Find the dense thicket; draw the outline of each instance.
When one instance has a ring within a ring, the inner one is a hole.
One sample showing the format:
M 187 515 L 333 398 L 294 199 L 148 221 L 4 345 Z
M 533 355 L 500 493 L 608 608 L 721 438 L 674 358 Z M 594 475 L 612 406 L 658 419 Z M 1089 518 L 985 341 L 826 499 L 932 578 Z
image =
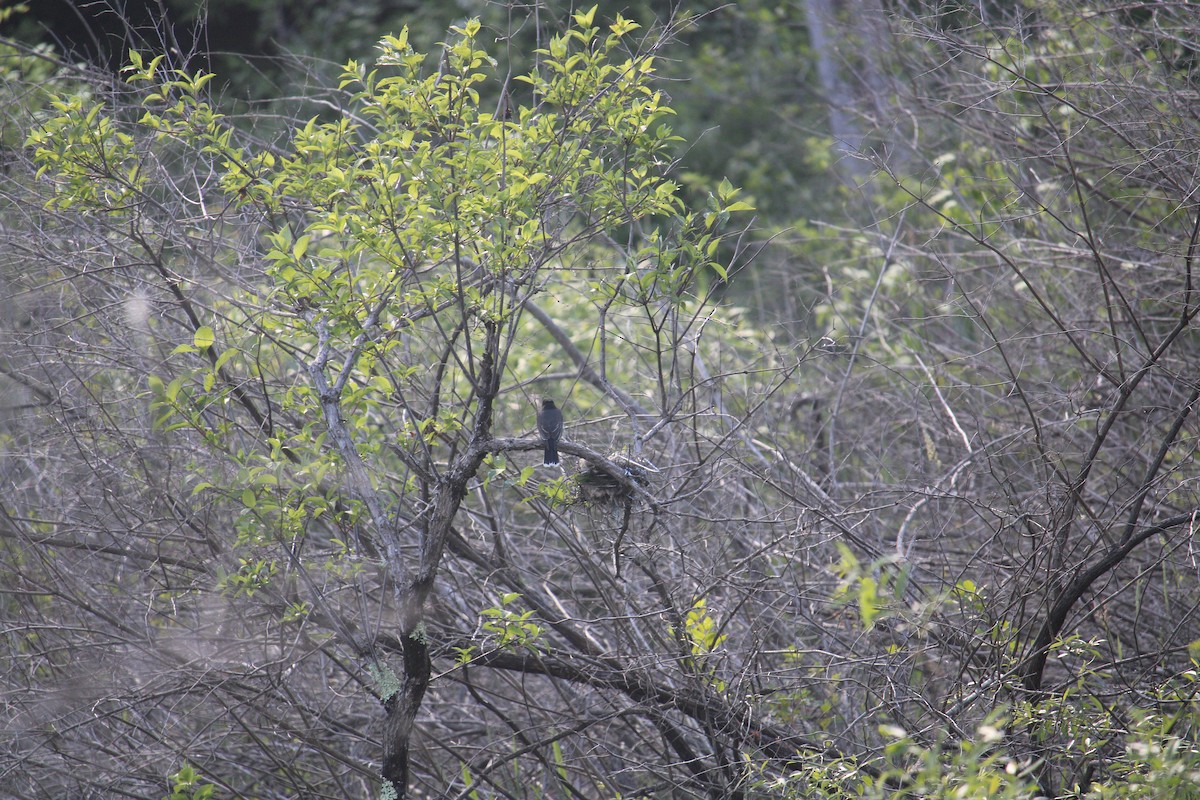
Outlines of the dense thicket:
M 1197 795 L 1197 438 L 1196 257 L 1200 250 L 1195 55 L 1200 23 L 1184 4 L 893 5 L 811 2 L 777 12 L 749 2 L 732 12 L 761 36 L 692 39 L 701 73 L 728 79 L 680 87 L 662 79 L 688 73 L 688 56 L 660 66 L 675 21 L 641 28 L 616 15 L 501 9 L 513 25 L 562 24 L 518 54 L 474 22 L 457 23 L 440 46 L 398 32 L 311 95 L 313 118 L 222 117 L 208 77 L 142 52 L 115 85 L 6 42 L 2 251 L 0 582 L 4 732 L 0 782 L 12 796 L 503 797 L 1189 797 Z M 820 137 L 810 116 L 779 102 L 761 133 L 794 125 L 795 172 L 755 158 L 753 130 L 735 155 L 749 183 L 788 174 L 769 199 L 771 230 L 739 232 L 747 195 L 712 177 L 722 149 L 688 173 L 669 126 L 693 134 L 701 97 L 777 74 L 777 46 L 800 39 L 830 108 Z M 541 468 L 533 414 L 543 395 L 565 404 L 564 471 Z M 828 175 L 819 193 L 802 175 Z

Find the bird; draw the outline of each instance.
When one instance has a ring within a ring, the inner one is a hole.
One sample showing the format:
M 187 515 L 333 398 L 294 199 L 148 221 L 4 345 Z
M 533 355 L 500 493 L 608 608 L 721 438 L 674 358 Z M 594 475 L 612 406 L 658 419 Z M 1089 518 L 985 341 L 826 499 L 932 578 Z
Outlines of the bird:
M 562 411 L 556 407 L 554 401 L 550 399 L 544 399 L 541 410 L 537 419 L 537 427 L 545 442 L 543 466 L 548 467 L 559 467 L 559 457 L 557 449 L 557 445 L 563 431 L 563 418 Z

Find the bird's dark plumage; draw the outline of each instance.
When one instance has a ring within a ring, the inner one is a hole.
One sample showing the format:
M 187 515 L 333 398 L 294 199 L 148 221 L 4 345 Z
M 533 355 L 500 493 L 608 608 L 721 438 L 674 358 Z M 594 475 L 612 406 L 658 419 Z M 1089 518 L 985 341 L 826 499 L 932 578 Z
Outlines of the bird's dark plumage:
M 556 407 L 553 400 L 545 399 L 537 421 L 538 429 L 545 442 L 544 457 L 544 467 L 554 467 L 559 465 L 559 458 L 557 446 L 563 431 L 563 418 L 562 411 Z

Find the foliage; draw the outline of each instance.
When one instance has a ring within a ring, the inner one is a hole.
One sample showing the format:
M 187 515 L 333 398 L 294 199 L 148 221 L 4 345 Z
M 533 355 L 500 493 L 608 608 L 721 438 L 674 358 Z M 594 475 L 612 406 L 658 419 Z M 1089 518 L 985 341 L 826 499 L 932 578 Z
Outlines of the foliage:
M 750 208 L 727 181 L 716 187 L 703 213 L 685 210 L 667 173 L 672 137 L 661 92 L 650 87 L 654 51 L 639 53 L 624 44 L 639 26 L 619 15 L 603 34 L 593 7 L 540 50 L 537 69 L 502 86 L 508 105 L 497 114 L 484 110 L 482 85 L 495 78 L 496 61 L 476 44 L 478 21 L 455 28 L 435 70 L 409 45 L 407 30 L 383 40 L 374 66 L 348 63 L 341 82 L 346 111 L 339 119 L 304 121 L 283 146 L 248 146 L 205 95 L 212 75 L 172 68 L 164 56 L 129 55 L 128 84 L 142 89 L 139 110 L 82 94 L 59 97 L 27 137 L 48 213 L 102 219 L 98 241 L 139 252 L 161 292 L 182 312 L 182 331 L 138 315 L 129 319 L 165 356 L 135 390 L 151 416 L 144 442 L 187 442 L 186 477 L 167 490 L 175 508 L 209 509 L 229 527 L 208 540 L 220 557 L 208 568 L 190 564 L 183 572 L 223 602 L 257 609 L 272 630 L 319 644 L 316 668 L 329 659 L 384 702 L 383 791 L 406 792 L 410 730 L 430 680 L 431 651 L 465 654 L 464 665 L 541 644 L 553 613 L 513 573 L 497 607 L 484 607 L 474 643 L 470 625 L 430 626 L 426 618 L 446 548 L 470 562 L 479 558 L 455 529 L 468 490 L 507 499 L 508 492 L 543 494 L 526 476 L 495 487 L 474 477 L 486 461 L 495 475 L 500 454 L 536 450 L 536 442 L 493 436 L 498 415 L 517 419 L 525 403 L 500 404 L 500 386 L 522 389 L 543 367 L 515 354 L 562 332 L 557 321 L 532 311 L 538 294 L 600 310 L 601 322 L 635 341 L 650 336 L 660 364 L 683 320 L 715 316 L 695 294 L 698 275 L 726 269 L 713 261 L 730 215 Z M 641 414 L 637 401 L 607 381 L 634 374 L 623 369 L 590 377 L 595 391 L 629 415 Z M 173 588 L 163 627 L 187 626 L 194 611 Z M 208 263 L 186 260 L 200 241 L 212 244 Z M 619 476 L 624 473 L 585 447 L 577 453 Z M 199 191 L 171 197 L 162 188 L 188 183 Z M 522 502 L 505 512 L 525 526 Z M 532 607 L 519 613 L 509 605 L 522 596 Z M 692 391 L 677 375 L 671 389 Z M 518 102 L 522 83 L 534 102 Z
M 179 771 L 170 776 L 171 784 L 171 792 L 166 796 L 166 800 L 208 800 L 215 796 L 216 786 L 204 783 L 193 767 L 185 764 Z
M 1152 12 L 1061 2 L 1034 6 L 893 4 L 886 32 L 861 14 L 836 15 L 854 122 L 863 132 L 854 187 L 822 186 L 828 207 L 765 244 L 727 231 L 751 209 L 736 181 L 700 180 L 674 161 L 697 111 L 674 107 L 709 85 L 675 86 L 660 34 L 585 9 L 552 35 L 489 44 L 495 18 L 457 22 L 434 58 L 413 49 L 419 28 L 383 39 L 376 60 L 356 59 L 277 140 L 280 120 L 235 119 L 211 93 L 220 81 L 174 58 L 132 53 L 123 86 L 62 82 L 5 112 L 27 146 L 8 162 L 0 262 L 8 292 L 0 373 L 5 498 L 0 503 L 0 609 L 5 625 L 6 757 L 26 793 L 196 792 L 325 797 L 381 796 L 930 797 L 1186 797 L 1195 781 L 1196 517 L 1196 252 L 1193 17 L 1162 3 Z M 773 215 L 803 168 L 847 174 L 794 106 L 774 102 L 780 125 L 805 129 L 803 167 L 742 154 L 756 194 L 778 174 Z M 793 26 L 721 45 L 691 32 L 703 72 L 762 41 L 805 53 L 798 7 L 779 11 Z M 541 395 L 565 407 L 564 470 L 545 472 L 532 419 Z M 742 95 L 771 67 L 746 61 L 726 75 Z M 773 17 L 751 2 L 730 13 L 766 26 Z M 713 305 L 714 286 L 733 281 L 724 305 Z
M 1197 229 L 1177 110 L 1191 80 L 1184 71 L 1160 68 L 1160 56 L 1191 23 L 1165 8 L 1153 28 L 1119 10 L 1088 12 L 1071 2 L 976 17 L 961 7 L 941 15 L 902 14 L 889 58 L 895 73 L 923 78 L 896 84 L 897 114 L 875 116 L 877 130 L 913 144 L 906 153 L 868 152 L 880 179 L 864 216 L 878 221 L 870 231 L 804 227 L 792 248 L 799 258 L 820 263 L 828 288 L 814 292 L 808 330 L 829 366 L 802 387 L 817 431 L 795 441 L 816 457 L 833 495 L 844 485 L 875 486 L 869 524 L 881 524 L 878 507 L 895 497 L 886 554 L 863 571 L 858 552 L 842 558 L 843 594 L 868 628 L 882 624 L 924 678 L 930 667 L 913 655 L 913 633 L 944 652 L 948 622 L 963 646 L 951 684 L 934 683 L 953 698 L 937 707 L 984 712 L 1009 701 L 1007 748 L 1045 796 L 1085 796 L 1102 763 L 1126 763 L 1110 744 L 1142 708 L 1129 667 L 1132 661 L 1176 674 L 1196 628 L 1173 592 L 1195 580 L 1188 558 L 1196 496 L 1185 466 L 1194 460 L 1195 359 L 1181 339 L 1194 326 L 1193 272 Z M 882 604 L 880 587 L 895 574 L 879 566 L 899 562 L 909 584 Z M 887 443 L 861 459 L 860 429 Z M 932 592 L 923 574 L 938 574 L 950 593 Z
M 482 630 L 494 637 L 495 646 L 502 649 L 516 647 L 530 647 L 535 645 L 542 632 L 542 626 L 532 620 L 534 610 L 519 612 L 507 607 L 519 599 L 519 595 L 507 592 L 500 600 L 499 605 L 486 608 L 481 611 L 482 623 Z

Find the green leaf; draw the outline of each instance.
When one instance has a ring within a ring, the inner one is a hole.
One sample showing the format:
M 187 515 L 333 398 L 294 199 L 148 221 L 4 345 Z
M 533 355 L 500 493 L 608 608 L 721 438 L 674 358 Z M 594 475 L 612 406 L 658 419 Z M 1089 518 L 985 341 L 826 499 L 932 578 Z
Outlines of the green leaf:
M 213 368 L 218 370 L 228 362 L 238 352 L 236 348 L 229 348 L 222 353 L 218 358 Z
M 305 235 L 296 240 L 292 248 L 292 255 L 297 261 L 303 258 L 307 251 L 311 238 L 309 235 Z
M 575 22 L 579 27 L 584 28 L 590 27 L 593 23 L 594 17 L 598 7 L 597 5 L 593 5 L 590 10 L 574 14 L 573 18 Z
M 215 335 L 211 326 L 202 326 L 196 330 L 193 339 L 193 343 L 196 348 L 200 350 L 204 350 L 212 346 L 215 341 Z
M 862 577 L 858 597 L 860 614 L 864 629 L 871 629 L 880 612 L 880 607 L 878 603 L 877 582 L 873 577 Z
M 522 469 L 519 476 L 514 483 L 518 486 L 525 486 L 533 476 L 536 471 L 534 467 L 530 466 Z
M 638 23 L 625 18 L 620 14 L 618 14 L 614 23 L 612 24 L 610 29 L 615 36 L 620 37 L 629 32 L 636 30 L 641 27 Z

